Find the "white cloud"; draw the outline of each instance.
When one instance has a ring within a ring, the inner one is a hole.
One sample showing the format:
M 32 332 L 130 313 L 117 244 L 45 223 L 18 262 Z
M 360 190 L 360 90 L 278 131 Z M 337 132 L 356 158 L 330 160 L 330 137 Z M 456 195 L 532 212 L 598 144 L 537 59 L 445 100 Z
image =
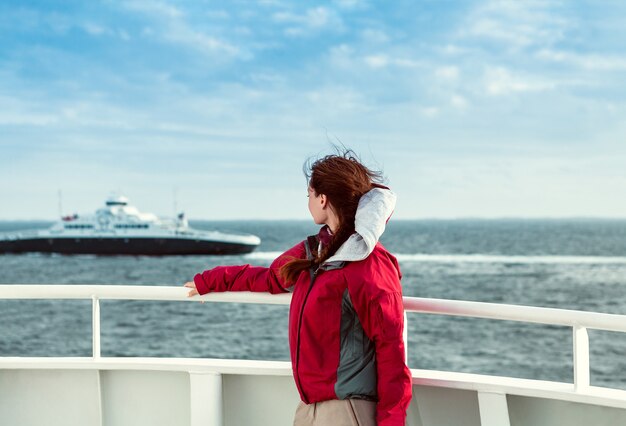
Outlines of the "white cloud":
M 195 30 L 184 24 L 175 24 L 170 27 L 168 32 L 164 34 L 164 39 L 171 42 L 178 43 L 201 50 L 212 52 L 217 52 L 235 55 L 239 52 L 238 48 L 216 37 L 211 36 Z
M 111 32 L 107 29 L 99 25 L 92 23 L 87 23 L 83 24 L 83 29 L 88 33 L 91 35 L 99 36 L 100 35 L 109 33 Z
M 468 15 L 467 23 L 459 33 L 462 38 L 469 37 L 486 39 L 492 41 L 502 43 L 512 48 L 522 48 L 530 46 L 549 46 L 565 38 L 565 32 L 572 24 L 553 10 L 557 3 L 549 1 L 519 0 L 493 0 L 482 4 Z
M 459 95 L 453 95 L 450 101 L 451 105 L 455 108 L 462 110 L 466 109 L 468 105 L 468 101 L 463 97 Z
M 393 64 L 399 67 L 404 68 L 421 68 L 425 66 L 423 62 L 407 58 L 396 58 L 393 60 Z
M 447 44 L 447 45 L 440 47 L 439 50 L 442 53 L 446 55 L 451 55 L 453 56 L 465 53 L 469 50 L 468 49 L 454 44 Z
M 178 19 L 184 16 L 184 12 L 180 9 L 167 3 L 158 1 L 146 1 L 134 0 L 125 2 L 124 6 L 129 9 L 168 19 Z
M 424 107 L 420 109 L 420 113 L 425 117 L 429 118 L 433 118 L 439 115 L 440 111 L 440 109 L 436 107 Z
M 556 83 L 534 77 L 527 76 L 513 75 L 508 69 L 501 67 L 495 68 L 488 68 L 485 73 L 484 80 L 485 88 L 487 93 L 494 96 L 505 95 L 518 92 L 540 92 L 555 89 Z
M 359 92 L 347 87 L 336 86 L 332 87 L 325 87 L 321 89 L 312 91 L 305 93 L 305 98 L 309 104 L 309 109 L 321 118 L 324 115 L 319 112 L 327 110 L 328 105 L 332 105 L 333 114 L 358 113 L 367 108 L 367 102 Z
M 285 30 L 286 35 L 302 35 L 328 28 L 332 28 L 334 30 L 341 29 L 343 24 L 339 16 L 333 10 L 323 7 L 309 8 L 303 13 L 295 13 L 288 11 L 277 12 L 273 14 L 272 19 L 278 23 L 290 25 Z
M 129 41 L 131 38 L 127 31 L 123 29 L 113 29 L 105 25 L 100 24 L 92 22 L 87 22 L 78 25 L 88 34 L 95 37 L 104 36 L 111 36 L 116 37 L 124 41 Z
M 591 54 L 584 54 L 546 49 L 542 49 L 536 54 L 539 58 L 551 61 L 569 64 L 589 70 L 608 71 L 622 71 L 626 70 L 626 56 L 618 56 Z
M 20 99 L 16 96 L 0 96 L 0 125 L 17 126 L 25 125 L 28 126 L 48 126 L 58 122 L 58 115 L 45 110 L 41 110 L 36 104 Z
M 342 69 L 351 69 L 354 63 L 354 49 L 349 45 L 345 44 L 341 44 L 336 46 L 331 47 L 329 51 L 329 61 L 331 65 L 335 68 Z
M 307 17 L 307 24 L 311 27 L 320 28 L 318 27 L 323 27 L 330 23 L 331 19 L 331 14 L 327 8 L 321 7 L 316 8 L 308 10 L 306 15 Z
M 428 65 L 422 61 L 415 60 L 409 57 L 399 56 L 393 56 L 389 54 L 367 52 L 369 46 L 340 44 L 330 48 L 327 57 L 327 59 L 331 67 L 337 70 L 360 72 L 364 71 L 364 66 L 375 71 L 389 67 L 393 67 L 411 70 L 419 68 L 424 68 Z
M 382 44 L 386 43 L 390 41 L 390 37 L 384 31 L 375 29 L 366 29 L 361 32 L 361 36 L 364 41 L 369 44 Z
M 459 71 L 457 67 L 455 66 L 444 66 L 436 69 L 435 72 L 436 77 L 437 77 L 444 80 L 455 80 L 457 79 L 459 75 Z
M 26 113 L 6 112 L 2 112 L 0 115 L 0 125 L 17 126 L 15 125 L 40 126 L 46 126 L 57 123 L 58 119 L 55 115 L 43 113 Z
M 365 63 L 371 68 L 383 68 L 387 66 L 389 62 L 389 58 L 385 55 L 373 55 L 369 56 L 366 56 L 364 59 Z
M 153 24 L 143 28 L 142 34 L 147 37 L 156 37 L 170 43 L 176 44 L 204 52 L 213 56 L 216 54 L 227 55 L 232 57 L 244 54 L 240 48 L 213 34 L 209 34 L 195 28 L 188 21 L 186 13 L 181 9 L 164 2 L 138 1 L 132 1 L 123 5 L 125 8 L 142 13 L 153 18 Z

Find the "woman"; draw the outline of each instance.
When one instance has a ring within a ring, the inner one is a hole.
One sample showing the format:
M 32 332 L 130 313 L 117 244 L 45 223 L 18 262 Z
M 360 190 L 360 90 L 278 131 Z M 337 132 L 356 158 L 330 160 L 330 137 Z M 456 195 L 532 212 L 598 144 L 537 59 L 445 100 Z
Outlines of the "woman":
M 349 150 L 341 154 L 326 156 L 314 162 L 307 170 L 309 209 L 315 223 L 323 226 L 317 235 L 311 236 L 279 256 L 269 268 L 246 265 L 238 266 L 220 266 L 196 275 L 194 281 L 184 284 L 190 289 L 189 296 L 220 291 L 292 292 L 289 319 L 289 341 L 294 379 L 302 401 L 296 410 L 294 425 L 360 425 L 399 426 L 405 424 L 406 410 L 411 398 L 411 375 L 406 365 L 403 337 L 403 308 L 398 261 L 378 241 L 395 206 L 395 195 L 387 188 L 379 184 L 380 175 L 363 166 Z

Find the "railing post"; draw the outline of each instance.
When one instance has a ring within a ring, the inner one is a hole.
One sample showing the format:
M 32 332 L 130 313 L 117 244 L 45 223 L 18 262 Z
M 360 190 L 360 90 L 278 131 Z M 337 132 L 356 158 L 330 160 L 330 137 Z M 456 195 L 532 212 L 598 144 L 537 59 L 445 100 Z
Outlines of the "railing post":
M 213 372 L 193 372 L 190 373 L 190 412 L 191 426 L 204 426 L 208 425 L 215 426 L 223 426 L 223 401 L 222 378 L 221 374 Z
M 507 399 L 505 394 L 492 392 L 478 391 L 479 413 L 480 414 L 481 426 L 510 426 L 510 422 Z
M 573 362 L 574 366 L 574 385 L 576 391 L 581 390 L 590 386 L 590 370 L 589 347 L 589 340 L 587 328 L 576 324 L 573 328 L 573 352 L 574 358 Z
M 98 359 L 101 357 L 100 336 L 100 309 L 99 298 L 93 294 L 92 299 L 92 356 L 94 359 Z
M 406 311 L 405 310 L 403 314 L 404 316 L 403 339 L 404 343 L 405 354 L 405 362 L 408 366 L 408 319 Z

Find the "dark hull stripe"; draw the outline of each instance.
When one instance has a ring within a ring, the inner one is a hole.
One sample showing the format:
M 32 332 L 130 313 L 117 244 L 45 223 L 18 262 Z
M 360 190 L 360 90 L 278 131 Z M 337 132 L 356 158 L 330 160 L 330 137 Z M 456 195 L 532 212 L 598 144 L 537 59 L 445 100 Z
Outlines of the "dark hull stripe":
M 74 254 L 125 255 L 193 255 L 214 254 L 218 255 L 235 254 L 243 254 L 252 252 L 257 246 L 244 244 L 214 241 L 168 238 L 39 238 L 8 241 L 0 241 L 0 253 L 19 253 L 32 252 Z

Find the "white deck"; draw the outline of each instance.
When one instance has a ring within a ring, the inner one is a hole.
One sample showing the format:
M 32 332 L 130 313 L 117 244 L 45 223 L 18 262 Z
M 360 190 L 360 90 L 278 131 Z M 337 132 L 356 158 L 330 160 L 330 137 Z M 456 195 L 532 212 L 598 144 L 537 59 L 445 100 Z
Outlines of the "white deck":
M 99 299 L 114 299 L 272 303 L 289 303 L 289 295 L 234 293 L 213 294 L 189 300 L 183 287 L 89 286 L 42 286 L 0 285 L 0 299 L 93 299 L 93 358 L 33 358 L 11 357 L 0 358 L 0 424 L 4 426 L 63 425 L 200 426 L 291 425 L 294 411 L 299 399 L 288 362 L 201 359 L 107 358 L 100 357 Z M 626 332 L 626 316 L 468 302 L 405 298 L 405 308 L 410 311 L 567 325 L 571 326 L 574 334 L 574 359 L 575 384 L 413 369 L 414 395 L 409 411 L 407 424 L 418 426 L 533 426 L 551 425 L 584 426 L 609 426 L 626 425 L 626 391 L 589 386 L 589 354 L 586 328 L 592 328 Z

